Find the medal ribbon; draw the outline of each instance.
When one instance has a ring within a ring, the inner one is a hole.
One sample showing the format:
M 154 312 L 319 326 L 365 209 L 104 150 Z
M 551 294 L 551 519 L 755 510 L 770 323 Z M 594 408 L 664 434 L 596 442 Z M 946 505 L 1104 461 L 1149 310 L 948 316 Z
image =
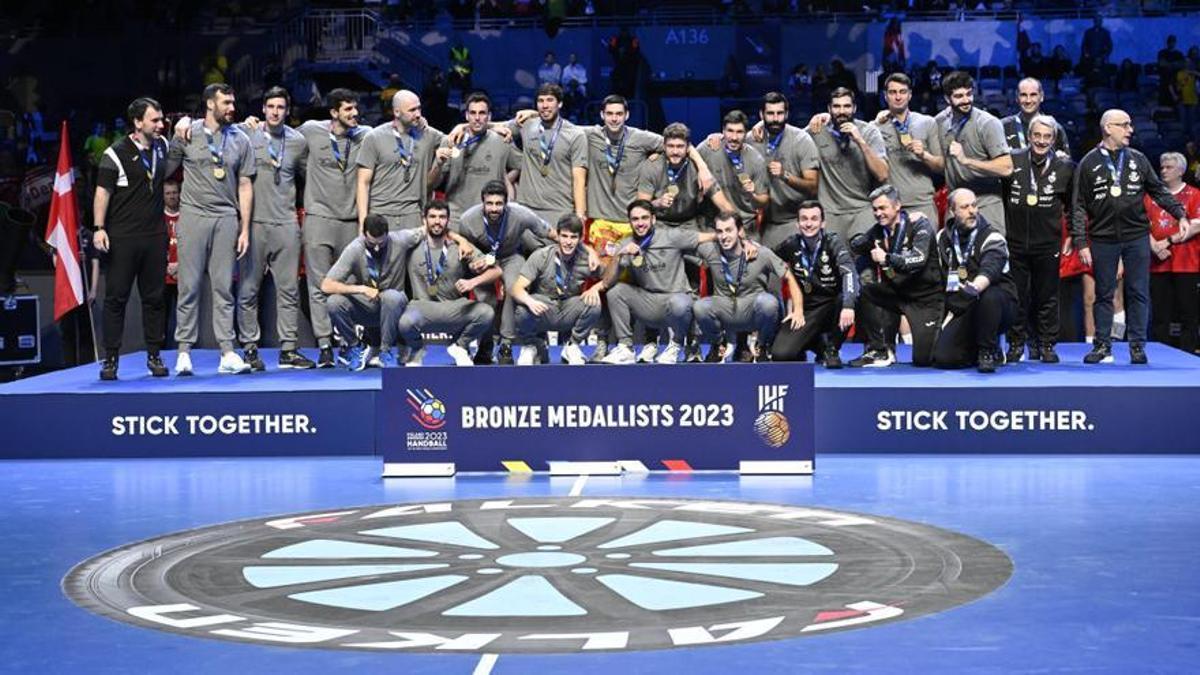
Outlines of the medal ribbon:
M 747 264 L 745 252 L 743 251 L 739 257 L 739 266 L 736 281 L 733 275 L 729 262 L 723 253 L 720 254 L 722 269 L 722 273 L 726 283 L 732 289 L 732 295 L 736 295 L 743 278 Z
M 431 253 L 432 243 L 427 241 L 425 249 L 426 273 L 427 284 L 432 287 L 444 272 L 447 263 L 446 250 L 445 246 L 441 247 L 439 257 L 435 268 Z
M 207 127 L 203 127 L 207 145 L 211 156 L 212 161 L 217 168 L 224 168 L 224 159 L 223 154 L 229 135 L 228 129 L 222 129 L 222 142 L 219 150 L 215 145 L 213 133 Z
M 543 167 L 548 167 L 552 158 L 552 153 L 564 120 L 560 116 L 555 125 L 550 139 L 547 141 L 545 132 L 547 132 L 543 124 L 539 136 L 539 143 L 542 153 L 542 161 Z
M 968 259 L 968 255 L 973 249 L 975 239 L 978 232 L 977 228 L 972 230 L 965 249 L 960 247 L 960 239 L 958 233 L 958 227 L 953 227 L 950 232 L 953 246 L 956 257 L 957 267 L 965 268 Z
M 555 253 L 555 282 L 559 295 L 567 295 L 572 281 L 578 255 L 578 247 L 575 252 L 569 258 L 564 261 L 560 253 Z
M 1104 159 L 1109 171 L 1114 188 L 1120 186 L 1121 177 L 1124 171 L 1126 160 L 1126 151 L 1123 147 L 1118 154 L 1116 164 L 1113 163 L 1110 153 L 1107 148 L 1101 148 L 1101 154 Z
M 484 233 L 489 243 L 492 254 L 498 256 L 505 234 L 507 225 L 508 211 L 506 206 L 501 215 L 497 233 L 493 235 L 491 227 L 485 216 L 484 229 Z

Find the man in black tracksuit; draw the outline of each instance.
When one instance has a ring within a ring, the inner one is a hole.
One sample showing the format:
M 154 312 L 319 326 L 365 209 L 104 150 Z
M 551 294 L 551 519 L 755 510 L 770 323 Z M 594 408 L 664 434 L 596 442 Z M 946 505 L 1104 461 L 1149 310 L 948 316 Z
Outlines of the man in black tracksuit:
M 1161 181 L 1145 154 L 1128 147 L 1134 130 L 1130 116 L 1122 110 L 1110 109 L 1101 116 L 1102 143 L 1083 157 L 1075 173 L 1071 237 L 1082 263 L 1093 267 L 1096 285 L 1094 309 L 1096 335 L 1092 350 L 1083 358 L 1086 364 L 1113 362 L 1110 336 L 1118 265 L 1123 261 L 1127 334 L 1132 364 L 1146 364 L 1145 346 L 1148 329 L 1148 296 L 1150 255 L 1149 224 L 1142 197 L 1148 195 L 1167 212 L 1179 219 L 1180 232 L 1186 233 L 1190 225 L 1183 208 Z
M 852 256 L 838 235 L 825 230 L 823 209 L 819 201 L 803 201 L 798 208 L 798 231 L 774 250 L 787 265 L 802 288 L 804 325 L 795 330 L 786 320 L 780 328 L 772 347 L 772 361 L 791 361 L 802 360 L 807 350 L 822 356 L 825 368 L 836 369 L 842 366 L 839 351 L 847 329 L 855 322 L 855 304 L 859 291 L 859 281 Z
M 864 284 L 862 288 L 863 324 L 868 332 L 868 346 L 863 355 L 849 362 L 853 367 L 878 367 L 891 365 L 894 361 L 885 337 L 885 327 L 897 312 L 907 317 L 913 333 L 912 363 L 917 366 L 931 366 L 934 346 L 943 313 L 945 278 L 936 249 L 936 232 L 928 219 L 917 212 L 907 212 L 902 209 L 898 192 L 891 185 L 883 185 L 869 194 L 877 224 L 865 233 L 854 236 L 849 244 L 852 253 L 866 257 L 876 271 L 876 281 Z
M 941 368 L 963 368 L 975 363 L 980 373 L 996 372 L 999 338 L 1012 322 L 1017 302 L 1016 288 L 1008 271 L 1009 257 L 1005 236 L 993 229 L 977 211 L 975 194 L 968 189 L 959 189 L 950 194 L 949 205 L 953 217 L 938 235 L 938 253 L 947 272 L 946 295 L 946 316 L 934 350 L 934 366 Z
M 1029 147 L 1012 153 L 1014 172 L 1004 186 L 1008 245 L 1012 279 L 1017 290 L 1018 304 L 1008 337 L 1007 363 L 1021 361 L 1027 340 L 1028 325 L 1035 316 L 1037 345 L 1030 344 L 1030 359 L 1055 364 L 1060 360 L 1055 350 L 1059 330 L 1059 256 L 1062 217 L 1072 195 L 1074 164 L 1070 159 L 1054 152 L 1058 123 L 1048 116 L 1036 115 L 1029 123 Z

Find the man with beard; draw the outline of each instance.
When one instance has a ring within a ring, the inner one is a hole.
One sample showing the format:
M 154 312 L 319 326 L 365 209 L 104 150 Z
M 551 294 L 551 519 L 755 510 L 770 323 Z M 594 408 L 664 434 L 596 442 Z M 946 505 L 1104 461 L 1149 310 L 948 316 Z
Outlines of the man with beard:
M 586 361 L 580 347 L 602 312 L 600 294 L 605 288 L 600 281 L 583 293 L 583 284 L 594 276 L 587 263 L 587 255 L 582 248 L 583 222 L 575 214 L 565 214 L 557 223 L 557 244 L 548 245 L 534 252 L 524 264 L 509 294 L 516 305 L 515 318 L 522 346 L 517 365 L 534 365 L 539 352 L 546 349 L 540 337 L 547 331 L 557 331 L 560 336 L 569 335 L 563 346 L 561 359 L 571 365 L 584 365 Z
M 1059 333 L 1059 311 L 1058 306 L 1061 233 L 1062 218 L 1071 198 L 1074 164 L 1068 157 L 1055 153 L 1056 128 L 1060 128 L 1053 118 L 1038 114 L 1028 124 L 1029 147 L 1013 151 L 1014 170 L 1004 189 L 1007 221 L 1008 262 L 1011 266 L 1011 279 L 1017 291 L 1018 303 L 1008 338 L 1007 363 L 1021 361 L 1028 337 L 1027 325 L 1031 316 L 1036 316 L 1037 346 L 1030 344 L 1030 358 L 1048 363 L 1060 361 L 1055 349 Z
M 446 352 L 457 366 L 471 366 L 475 363 L 469 352 L 469 345 L 475 339 L 481 340 L 493 323 L 494 311 L 488 304 L 468 298 L 471 292 L 491 285 L 502 276 L 501 268 L 493 263 L 476 274 L 465 263 L 471 254 L 470 244 L 448 232 L 449 207 L 443 200 L 431 200 L 424 209 L 425 235 L 410 255 L 407 267 L 412 298 L 398 324 L 398 331 L 411 351 L 404 366 L 422 366 L 425 354 L 423 334 L 427 332 L 446 332 L 454 337 Z
M 934 224 L 940 219 L 933 200 L 935 191 L 934 178 L 944 170 L 941 145 L 934 118 L 911 110 L 909 106 L 912 98 L 911 79 L 903 73 L 893 73 L 885 79 L 885 99 L 888 107 L 879 113 L 875 120 L 886 145 L 889 182 L 897 189 L 908 211 L 922 213 Z
M 733 213 L 721 213 L 715 220 L 715 242 L 702 243 L 696 252 L 707 266 L 713 282 L 713 294 L 694 302 L 693 313 L 703 339 L 710 347 L 704 361 L 710 363 L 726 362 L 732 355 L 732 345 L 724 344 L 723 336 L 736 331 L 757 331 L 760 348 L 757 361 L 766 362 L 780 321 L 780 301 L 770 290 L 772 283 L 786 282 L 791 298 L 801 298 L 800 288 L 782 261 L 769 249 L 762 246 L 752 260 L 742 244 L 743 235 Z M 797 301 L 787 316 L 787 325 L 798 329 L 804 322 L 801 306 Z
M 815 200 L 801 203 L 798 209 L 798 231 L 774 251 L 790 269 L 791 276 L 798 280 L 802 291 L 802 302 L 791 296 L 792 313 L 801 305 L 804 319 L 798 327 L 786 321 L 775 340 L 771 354 L 771 361 L 802 361 L 807 350 L 823 358 L 825 368 L 836 369 L 843 367 L 839 352 L 847 330 L 855 323 L 855 306 L 861 285 L 854 261 L 845 243 L 835 233 L 826 232 L 822 205 Z
M 199 302 L 206 272 L 211 282 L 213 326 L 221 353 L 218 372 L 224 374 L 248 373 L 251 367 L 235 352 L 233 273 L 235 260 L 248 253 L 254 179 L 256 172 L 253 147 L 247 134 L 232 123 L 235 110 L 235 95 L 230 85 L 218 83 L 207 86 L 203 94 L 206 110 L 204 119 L 193 122 L 186 118 L 177 123 L 176 134 L 169 151 L 169 165 L 184 164 L 184 178 L 178 227 L 179 289 L 176 335 L 178 350 L 175 371 L 177 376 L 190 376 L 193 372 L 190 350 L 198 340 Z
M 507 171 L 520 169 L 520 155 L 514 152 L 507 129 L 500 129 L 503 133 L 489 129 L 491 118 L 491 100 L 485 93 L 476 92 L 467 97 L 465 108 L 465 128 L 447 136 L 436 151 L 436 158 L 441 167 L 441 176 L 445 181 L 445 198 L 450 207 L 450 226 L 457 227 L 464 212 L 477 204 L 482 187 L 493 181 L 506 181 Z
M 862 285 L 862 311 L 868 339 L 867 350 L 849 364 L 854 367 L 881 367 L 893 365 L 894 359 L 885 334 L 886 326 L 895 324 L 897 313 L 907 318 L 913 334 L 912 360 L 914 366 L 929 366 L 943 312 L 945 281 L 936 246 L 936 232 L 929 220 L 921 214 L 904 211 L 897 191 L 889 184 L 872 191 L 869 197 L 878 223 L 870 229 L 851 238 L 850 249 L 856 255 L 868 256 L 876 271 L 878 280 Z
M 104 353 L 100 374 L 100 380 L 116 380 L 126 307 L 133 284 L 137 282 L 142 305 L 143 334 L 147 350 L 147 369 L 154 378 L 169 374 L 159 355 L 164 342 L 164 291 L 167 248 L 167 236 L 164 219 L 164 180 L 175 167 L 168 166 L 166 144 L 161 137 L 163 118 L 161 107 L 154 99 L 137 98 L 128 106 L 127 116 L 135 132 L 121 138 L 104 150 L 97 167 L 97 182 L 93 211 L 95 230 L 94 247 L 109 255 L 104 301 L 103 328 Z
M 1129 146 L 1133 133 L 1131 118 L 1125 111 L 1110 108 L 1100 119 L 1102 142 L 1081 160 L 1075 174 L 1074 199 L 1071 222 L 1072 242 L 1083 265 L 1092 265 L 1096 286 L 1094 309 L 1096 331 L 1092 349 L 1084 358 L 1084 364 L 1112 363 L 1111 333 L 1118 266 L 1123 263 L 1127 331 L 1131 364 L 1147 364 L 1145 345 L 1148 326 L 1148 296 L 1150 257 L 1150 229 L 1143 199 L 1145 194 L 1178 221 L 1180 233 L 1186 238 L 1190 225 L 1185 210 L 1157 176 L 1145 155 Z
M 445 136 L 442 132 L 427 125 L 423 117 L 420 98 L 410 90 L 400 90 L 393 98 L 393 121 L 372 130 L 366 135 L 357 158 L 357 215 L 360 228 L 368 212 L 385 216 L 391 229 L 416 229 L 421 227 L 421 209 L 429 194 L 431 185 L 440 177 L 442 160 L 435 152 Z
M 939 140 L 944 152 L 945 176 L 948 189 L 968 188 L 976 195 L 978 210 L 992 227 L 1002 234 L 1007 231 L 1002 196 L 1002 179 L 1012 175 L 1013 166 L 1009 148 L 1001 122 L 989 113 L 974 106 L 974 79 L 964 71 L 956 71 L 943 78 L 943 93 L 949 106 L 935 117 L 938 127 Z
M 584 219 L 587 213 L 587 189 L 588 143 L 584 130 L 561 117 L 563 92 L 560 85 L 547 83 L 538 88 L 536 98 L 536 117 L 520 114 L 507 125 L 523 149 L 518 196 L 520 201 L 546 222 L 556 222 L 561 215 L 572 212 Z
M 827 229 L 844 239 L 867 231 L 874 223 L 871 202 L 863 197 L 871 192 L 873 185 L 886 182 L 889 176 L 888 155 L 882 136 L 876 126 L 854 118 L 856 107 L 854 92 L 841 86 L 831 93 L 827 113 L 815 115 L 807 128 L 818 148 L 820 171 L 818 198 L 824 209 Z
M 692 298 L 683 267 L 684 251 L 694 252 L 701 243 L 713 241 L 716 235 L 677 228 L 656 229 L 653 204 L 645 200 L 636 200 L 629 205 L 627 212 L 633 231 L 633 236 L 620 242 L 612 260 L 608 265 L 602 283 L 606 293 L 617 346 L 604 357 L 604 364 L 630 364 L 636 362 L 633 346 L 633 321 L 637 320 L 650 327 L 671 329 L 671 343 L 656 358 L 657 363 L 677 363 L 692 320 Z M 622 268 L 630 272 L 629 282 L 616 284 Z M 756 251 L 752 247 L 746 254 L 753 256 Z
M 706 199 L 711 200 L 712 205 L 719 212 L 732 212 L 733 207 L 725 196 L 719 183 L 710 180 L 708 189 L 703 188 L 696 172 L 695 164 L 689 160 L 696 151 L 690 146 L 690 130 L 683 123 L 672 123 L 665 128 L 663 134 L 663 155 L 661 159 L 644 162 L 640 167 L 636 199 L 649 200 L 655 206 L 658 224 L 698 231 L 700 211 Z
M 1029 147 L 1032 143 L 1030 127 L 1034 118 L 1042 114 L 1041 106 L 1044 101 L 1044 93 L 1040 80 L 1028 76 L 1018 83 L 1018 104 L 1020 111 L 1001 120 L 1008 146 L 1014 151 Z M 1052 149 L 1055 153 L 1070 158 L 1070 148 L 1065 128 L 1056 122 L 1055 141 Z
M 806 130 L 788 124 L 789 106 L 787 98 L 778 92 L 770 92 L 763 96 L 760 113 L 762 127 L 755 126 L 750 143 L 767 161 L 769 202 L 765 210 L 762 225 L 762 242 L 764 247 L 774 249 L 794 234 L 797 208 L 802 201 L 812 198 L 817 192 L 819 176 L 818 167 L 819 163 L 816 145 Z
M 994 230 L 977 211 L 975 195 L 966 189 L 959 189 L 949 194 L 949 204 L 953 217 L 938 235 L 938 250 L 944 267 L 948 270 L 945 303 L 947 313 L 933 353 L 933 364 L 939 368 L 962 368 L 975 364 L 980 373 L 992 373 L 996 371 L 999 337 L 1011 325 L 1016 305 L 1016 288 L 1008 272 L 1008 250 L 1004 235 Z
M 758 237 L 757 218 L 758 210 L 767 206 L 769 202 L 769 183 L 766 162 L 759 152 L 745 143 L 749 128 L 749 119 L 741 110 L 732 110 L 724 116 L 721 137 L 712 139 L 701 148 L 700 153 L 737 217 L 739 226 L 745 233 Z
M 258 318 L 260 289 L 265 272 L 269 268 L 275 285 L 277 329 L 281 348 L 279 359 L 279 368 L 309 369 L 316 365 L 297 350 L 299 307 L 299 264 L 301 236 L 296 210 L 296 176 L 303 171 L 307 155 L 307 144 L 302 135 L 285 124 L 290 103 L 288 92 L 279 86 L 264 93 L 263 110 L 265 125 L 249 132 L 257 163 L 249 253 L 241 258 L 238 294 L 238 329 L 245 360 L 253 370 L 261 371 L 266 368 L 258 352 L 260 330 Z

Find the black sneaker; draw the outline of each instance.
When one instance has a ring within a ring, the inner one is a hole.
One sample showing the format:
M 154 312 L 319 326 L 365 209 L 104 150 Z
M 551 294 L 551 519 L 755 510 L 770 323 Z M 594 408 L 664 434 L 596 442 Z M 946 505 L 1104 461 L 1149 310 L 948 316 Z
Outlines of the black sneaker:
M 511 344 L 506 342 L 502 342 L 497 351 L 497 359 L 496 361 L 498 365 L 513 365 L 514 361 Z
M 545 341 L 540 341 L 537 346 L 536 357 L 539 364 L 549 364 L 550 360 L 548 346 Z
M 978 372 L 988 374 L 996 372 L 996 362 L 993 354 L 987 351 L 984 351 L 979 354 L 977 366 Z
M 735 348 L 735 352 L 731 361 L 738 363 L 753 363 L 755 358 L 753 353 L 748 346 L 739 345 Z
M 1056 352 L 1054 344 L 1044 344 L 1040 346 L 1038 356 L 1041 362 L 1048 364 L 1056 364 L 1060 362 L 1060 357 Z
M 100 380 L 105 381 L 113 381 L 117 380 L 118 362 L 118 357 L 105 357 L 102 362 L 102 367 L 100 373 Z
M 1145 346 L 1140 343 L 1131 343 L 1129 347 L 1131 364 L 1140 365 L 1148 364 L 1148 359 L 1145 350 Z
M 1114 361 L 1110 343 L 1104 342 L 1095 342 L 1091 351 L 1084 357 L 1083 362 L 1087 364 L 1112 363 Z
M 704 363 L 722 363 L 722 343 L 718 343 L 711 344 L 706 355 L 703 360 Z
M 482 366 L 493 365 L 494 362 L 491 351 L 482 348 L 477 351 L 473 357 L 473 363 L 478 366 Z
M 1014 342 L 1009 344 L 1005 359 L 1006 363 L 1017 363 L 1024 359 L 1025 347 L 1024 343 Z
M 861 356 L 851 360 L 849 363 L 850 367 L 865 367 L 867 368 L 891 366 L 895 361 L 890 351 L 886 350 L 875 350 L 867 349 Z
M 295 350 L 285 350 L 280 352 L 278 365 L 280 369 L 311 369 L 317 365 L 301 353 Z
M 249 345 L 244 350 L 244 361 L 250 366 L 252 371 L 259 372 L 265 371 L 266 367 L 259 353 L 257 346 L 253 345 Z
M 1041 351 L 1040 347 L 1030 344 L 1028 347 L 1028 354 L 1027 356 L 1028 360 L 1032 362 L 1041 360 Z
M 149 374 L 154 377 L 165 377 L 169 375 L 169 370 L 164 364 L 159 354 L 148 354 L 146 363 Z M 114 367 L 114 380 L 115 378 L 115 365 Z
M 331 347 L 322 347 L 319 351 L 319 356 L 316 365 L 317 368 L 326 369 L 335 367 L 335 361 L 333 351 Z
M 754 357 L 754 363 L 761 363 L 770 362 L 770 357 L 771 349 L 770 345 L 763 345 L 759 344 L 757 353 Z
M 839 351 L 834 348 L 829 348 L 825 350 L 823 358 L 823 364 L 826 369 L 839 369 L 843 368 L 843 362 L 840 357 Z
M 690 363 L 698 363 L 702 361 L 701 350 L 699 343 L 693 340 L 689 340 L 685 346 L 685 362 Z

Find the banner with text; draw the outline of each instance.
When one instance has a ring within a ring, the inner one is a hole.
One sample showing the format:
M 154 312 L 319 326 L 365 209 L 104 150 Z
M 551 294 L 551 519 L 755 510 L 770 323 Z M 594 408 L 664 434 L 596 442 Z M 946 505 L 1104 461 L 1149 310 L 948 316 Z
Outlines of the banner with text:
M 812 461 L 814 457 L 814 375 L 810 364 L 772 364 L 755 367 L 720 365 L 597 367 L 531 367 L 514 372 L 512 368 L 475 368 L 468 372 L 454 368 L 390 369 L 383 372 L 383 391 L 379 398 L 377 448 L 386 463 L 454 463 L 458 471 L 500 471 L 504 462 L 524 462 L 535 471 L 546 470 L 550 461 L 640 461 L 651 469 L 683 467 L 699 470 L 737 470 L 740 461 Z

